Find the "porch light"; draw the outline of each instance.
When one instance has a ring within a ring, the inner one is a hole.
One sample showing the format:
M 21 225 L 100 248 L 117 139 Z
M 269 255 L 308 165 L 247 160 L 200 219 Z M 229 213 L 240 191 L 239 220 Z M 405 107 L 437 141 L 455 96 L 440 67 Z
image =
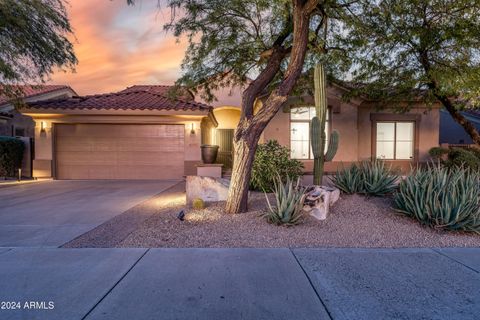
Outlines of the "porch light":
M 42 133 L 45 133 L 46 132 L 47 124 L 45 121 L 41 121 L 40 124 L 41 128 L 40 132 Z
M 195 132 L 194 123 L 191 124 L 191 129 L 190 133 L 193 135 L 195 135 Z

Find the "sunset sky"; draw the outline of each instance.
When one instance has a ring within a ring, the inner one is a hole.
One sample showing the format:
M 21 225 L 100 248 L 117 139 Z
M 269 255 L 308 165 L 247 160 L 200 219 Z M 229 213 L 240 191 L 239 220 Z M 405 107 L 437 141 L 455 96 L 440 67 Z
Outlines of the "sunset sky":
M 177 43 L 175 38 L 163 30 L 163 25 L 169 21 L 170 11 L 161 3 L 159 9 L 157 0 L 138 0 L 135 6 L 127 6 L 126 0 L 70 0 L 68 8 L 70 20 L 75 32 L 74 47 L 79 63 L 76 68 L 76 72 L 56 72 L 52 77 L 51 84 L 68 84 L 80 95 L 117 91 L 133 84 L 172 84 L 180 74 L 180 66 L 186 46 L 186 42 Z

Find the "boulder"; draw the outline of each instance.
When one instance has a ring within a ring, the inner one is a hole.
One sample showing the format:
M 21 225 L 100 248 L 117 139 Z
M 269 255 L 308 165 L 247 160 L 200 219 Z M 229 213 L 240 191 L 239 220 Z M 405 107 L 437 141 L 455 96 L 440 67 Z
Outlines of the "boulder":
M 340 196 L 340 190 L 336 188 L 332 187 L 322 186 L 315 186 L 315 185 L 307 188 L 305 192 L 306 194 L 304 202 L 304 210 L 314 217 L 319 220 L 325 220 L 329 214 L 329 210 L 330 206 L 334 204 L 338 200 Z
M 201 199 L 205 202 L 209 202 L 224 201 L 227 199 L 228 191 L 230 181 L 228 179 L 218 178 L 199 176 L 187 176 L 186 181 L 186 200 L 188 205 L 191 205 L 193 200 L 197 198 Z

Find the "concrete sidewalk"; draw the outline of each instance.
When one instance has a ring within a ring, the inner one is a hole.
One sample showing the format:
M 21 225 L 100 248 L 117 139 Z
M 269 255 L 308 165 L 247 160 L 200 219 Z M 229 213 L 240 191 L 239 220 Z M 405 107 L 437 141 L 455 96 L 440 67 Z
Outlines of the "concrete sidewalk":
M 158 249 L 75 249 L 50 248 L 0 248 L 0 302 L 20 302 L 20 309 L 6 310 L 12 303 L 0 305 L 0 319 L 249 319 L 477 319 L 480 312 L 480 248 L 424 249 Z

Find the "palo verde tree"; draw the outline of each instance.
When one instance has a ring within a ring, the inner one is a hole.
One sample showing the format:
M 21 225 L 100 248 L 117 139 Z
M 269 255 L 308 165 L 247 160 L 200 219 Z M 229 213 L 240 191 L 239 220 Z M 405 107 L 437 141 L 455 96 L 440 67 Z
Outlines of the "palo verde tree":
M 0 95 L 5 95 L 12 98 L 22 95 L 21 89 L 18 85 L 44 82 L 47 76 L 53 72 L 54 68 L 65 68 L 72 69 L 77 62 L 73 49 L 73 46 L 67 37 L 72 31 L 63 0 L 0 0 Z
M 213 99 L 212 91 L 220 87 L 243 84 L 245 88 L 242 97 L 240 120 L 234 136 L 234 162 L 226 210 L 229 214 L 247 211 L 248 190 L 252 164 L 260 136 L 266 126 L 285 103 L 294 90 L 302 73 L 313 66 L 313 62 L 333 49 L 328 47 L 328 34 L 339 27 L 336 20 L 349 4 L 349 0 L 192 0 L 188 1 L 172 0 L 167 2 L 173 13 L 173 20 L 165 27 L 179 37 L 186 36 L 189 42 L 183 64 L 184 73 L 177 83 L 201 91 L 206 98 Z M 258 112 L 254 112 L 254 106 L 261 97 L 262 105 Z
M 480 135 L 474 126 L 461 114 L 461 110 L 478 106 L 480 92 L 480 0 L 382 0 L 378 1 L 361 0 L 349 8 L 352 14 L 345 20 L 348 24 L 340 40 L 355 67 L 349 74 L 355 81 L 365 84 L 355 93 L 366 94 L 385 102 L 393 100 L 402 101 L 422 101 L 428 104 L 438 101 L 465 130 L 471 137 L 475 143 L 480 145 Z

